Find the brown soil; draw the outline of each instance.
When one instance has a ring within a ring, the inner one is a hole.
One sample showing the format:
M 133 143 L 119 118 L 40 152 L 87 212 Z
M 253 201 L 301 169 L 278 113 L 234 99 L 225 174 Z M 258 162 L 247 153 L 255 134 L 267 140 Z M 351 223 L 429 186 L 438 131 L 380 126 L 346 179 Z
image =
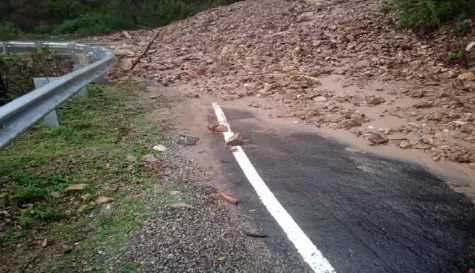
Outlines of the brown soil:
M 92 40 L 111 46 L 120 58 L 114 77 L 123 80 L 131 78 L 152 80 L 167 86 L 186 85 L 185 95 L 196 98 L 206 94 L 224 101 L 246 101 L 249 108 L 263 109 L 272 118 L 296 118 L 306 124 L 313 125 L 338 136 L 345 135 L 345 140 L 355 140 L 347 132 L 373 146 L 384 145 L 411 152 L 416 159 L 422 152 L 435 161 L 454 162 L 461 171 L 473 178 L 475 166 L 475 82 L 458 77 L 468 69 L 459 65 L 448 65 L 447 54 L 459 49 L 475 38 L 474 33 L 460 38 L 449 30 L 442 30 L 422 39 L 411 32 L 398 29 L 393 16 L 385 11 L 378 0 L 309 2 L 301 1 L 264 1 L 245 1 L 203 12 L 194 17 L 154 30 L 129 32 L 133 39 L 128 39 L 121 33 Z M 158 38 L 133 70 L 129 71 L 132 62 L 139 57 L 158 31 Z

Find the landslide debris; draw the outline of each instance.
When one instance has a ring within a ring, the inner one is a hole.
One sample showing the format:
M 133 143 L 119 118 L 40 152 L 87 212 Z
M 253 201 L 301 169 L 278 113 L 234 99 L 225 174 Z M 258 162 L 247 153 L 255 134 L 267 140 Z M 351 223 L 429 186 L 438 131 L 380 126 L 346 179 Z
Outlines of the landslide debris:
M 131 39 L 124 40 L 122 33 L 96 39 L 113 48 L 120 59 L 119 67 L 113 76 L 119 79 L 146 79 L 156 81 L 166 86 L 175 85 L 186 86 L 187 92 L 196 95 L 209 94 L 225 100 L 253 99 L 251 106 L 274 110 L 273 117 L 295 117 L 309 124 L 341 130 L 348 130 L 358 136 L 378 135 L 382 138 L 375 142 L 366 137 L 371 145 L 389 144 L 404 149 L 415 149 L 429 152 L 434 160 L 449 160 L 475 167 L 475 82 L 473 78 L 474 68 L 448 63 L 448 55 L 462 48 L 467 51 L 467 57 L 473 49 L 474 33 L 458 38 L 453 31 L 445 29 L 424 38 L 418 37 L 413 32 L 398 29 L 393 15 L 386 13 L 378 0 L 307 2 L 303 1 L 264 0 L 260 1 L 245 1 L 203 12 L 194 17 L 160 28 L 160 37 L 149 46 L 156 34 L 156 30 L 145 30 L 129 32 Z M 132 71 L 128 69 L 140 55 L 140 60 Z M 142 56 L 146 48 L 147 54 Z

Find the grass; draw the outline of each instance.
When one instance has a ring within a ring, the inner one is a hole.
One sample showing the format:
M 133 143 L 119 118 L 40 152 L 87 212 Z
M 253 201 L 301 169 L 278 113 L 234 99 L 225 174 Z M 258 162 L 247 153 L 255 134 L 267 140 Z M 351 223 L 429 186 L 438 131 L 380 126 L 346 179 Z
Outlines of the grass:
M 31 203 L 39 201 L 46 200 L 48 197 L 48 191 L 45 189 L 35 185 L 30 185 L 26 187 L 19 187 L 16 189 L 15 198 L 17 202 L 19 205 Z
M 143 272 L 135 265 L 130 263 L 126 263 L 121 266 L 118 271 L 120 273 L 138 273 Z
M 61 272 L 74 272 L 87 260 L 90 266 L 90 272 L 95 272 L 100 273 L 105 272 L 109 272 L 114 264 L 115 259 L 119 256 L 127 242 L 131 233 L 140 227 L 150 214 L 150 209 L 141 198 L 124 198 L 120 204 L 113 209 L 104 209 L 100 211 L 92 224 L 95 231 L 74 250 L 74 255 L 65 256 L 64 259 L 51 266 L 49 271 L 50 273 Z M 66 232 L 71 233 L 70 228 Z
M 6 202 L 0 203 L 0 210 L 6 210 L 11 216 L 11 223 L 6 230 L 0 232 L 0 252 L 14 255 L 3 255 L 0 262 L 7 265 L 13 259 L 20 260 L 33 250 L 28 247 L 37 233 L 54 243 L 53 247 L 44 249 L 43 252 L 55 251 L 55 245 L 69 244 L 74 246 L 74 250 L 60 259 L 51 260 L 45 255 L 44 260 L 38 259 L 51 272 L 78 272 L 86 263 L 91 272 L 109 272 L 117 256 L 119 256 L 131 233 L 139 228 L 150 215 L 153 203 L 146 199 L 151 195 L 161 198 L 153 192 L 157 172 L 144 165 L 140 160 L 143 155 L 152 153 L 151 147 L 163 140 L 158 125 L 147 119 L 146 112 L 157 102 L 141 100 L 140 92 L 145 88 L 133 84 L 113 84 L 90 86 L 88 97 L 75 97 L 57 109 L 62 124 L 57 128 L 48 128 L 40 124 L 30 130 L 5 149 L 0 151 L 0 178 L 4 181 L 2 193 L 6 194 Z M 88 185 L 84 192 L 65 194 L 64 189 L 70 185 L 83 183 Z M 100 196 L 114 197 L 112 204 L 97 206 L 94 201 Z M 134 265 L 126 264 L 121 267 L 122 272 L 140 272 Z M 138 159 L 134 161 L 126 160 L 131 155 Z

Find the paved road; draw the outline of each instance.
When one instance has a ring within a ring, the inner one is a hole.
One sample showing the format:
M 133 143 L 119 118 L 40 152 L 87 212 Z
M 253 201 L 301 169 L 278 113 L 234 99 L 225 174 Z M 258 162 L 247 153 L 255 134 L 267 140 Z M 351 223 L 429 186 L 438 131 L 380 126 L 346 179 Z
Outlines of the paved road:
M 471 202 L 462 195 L 454 192 L 442 181 L 415 164 L 387 159 L 370 154 L 355 152 L 336 142 L 313 134 L 273 127 L 256 119 L 252 114 L 224 108 L 225 112 L 234 131 L 240 132 L 247 140 L 243 147 L 255 167 L 277 198 L 307 235 L 339 273 L 357 272 L 370 273 L 428 273 L 467 272 L 468 268 L 475 267 L 475 209 Z M 233 185 L 233 193 L 240 199 L 243 212 L 250 215 L 269 236 L 266 240 L 271 249 L 288 257 L 288 263 L 295 263 L 295 272 L 304 272 L 300 258 L 278 225 L 262 205 L 229 151 L 219 148 L 215 151 L 223 163 L 224 170 Z M 222 147 L 222 137 L 216 136 L 217 147 Z

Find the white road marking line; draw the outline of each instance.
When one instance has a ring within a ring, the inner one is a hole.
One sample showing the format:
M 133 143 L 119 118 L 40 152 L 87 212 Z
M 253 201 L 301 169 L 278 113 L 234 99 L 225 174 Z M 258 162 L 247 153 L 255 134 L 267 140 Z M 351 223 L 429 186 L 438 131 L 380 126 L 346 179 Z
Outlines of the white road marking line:
M 307 262 L 314 272 L 319 273 L 335 273 L 335 270 L 324 256 L 306 235 L 276 198 L 260 176 L 252 164 L 241 146 L 233 146 L 232 153 L 250 183 L 269 212 L 274 218 L 286 234 L 289 239 L 294 245 L 302 257 Z M 214 110 L 219 123 L 227 127 L 229 131 L 223 133 L 225 140 L 234 135 L 219 104 L 212 103 Z
M 212 103 L 217 119 L 219 124 L 225 126 L 227 129 L 227 131 L 223 133 L 225 141 L 227 141 L 233 136 L 233 132 L 231 130 L 229 123 L 228 123 L 225 115 L 220 106 L 216 103 Z

